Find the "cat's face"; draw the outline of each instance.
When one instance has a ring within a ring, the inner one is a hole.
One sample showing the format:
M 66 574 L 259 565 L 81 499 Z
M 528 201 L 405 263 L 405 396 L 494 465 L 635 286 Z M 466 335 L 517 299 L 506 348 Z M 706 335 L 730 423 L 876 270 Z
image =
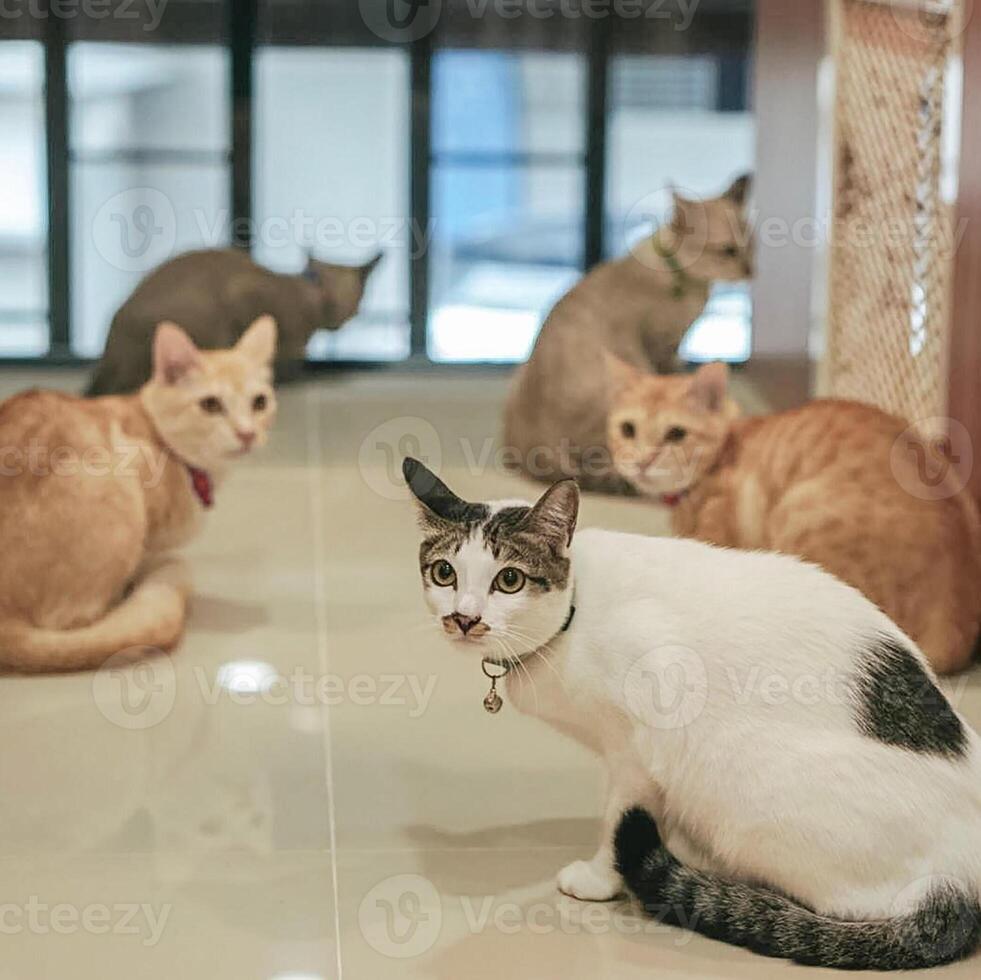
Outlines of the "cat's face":
M 365 264 L 358 266 L 349 266 L 323 262 L 310 258 L 304 275 L 319 285 L 322 294 L 323 312 L 323 329 L 337 329 L 357 314 L 362 300 L 369 276 L 384 256 L 380 253 Z
M 752 237 L 747 218 L 746 204 L 750 185 L 750 177 L 742 176 L 720 197 L 703 200 L 691 200 L 675 193 L 673 214 L 670 226 L 670 237 L 675 256 L 681 268 L 691 275 L 708 281 L 738 281 L 750 278 L 753 272 Z
M 607 422 L 607 438 L 615 470 L 641 493 L 654 496 L 678 494 L 694 486 L 713 465 L 726 442 L 731 422 L 740 412 L 727 393 L 728 370 L 723 363 L 705 364 L 692 375 L 659 376 L 645 373 L 608 354 L 607 369 L 610 388 Z
M 170 322 L 158 326 L 154 341 L 154 375 L 141 392 L 141 399 L 157 430 L 169 447 L 187 463 L 208 471 L 220 470 L 233 460 L 264 444 L 276 412 L 276 401 L 271 382 L 271 365 L 275 353 L 276 327 L 272 317 L 262 316 L 252 324 L 232 349 L 213 351 L 200 351 L 183 330 Z
M 534 506 L 519 502 L 469 503 L 458 497 L 420 462 L 407 458 L 402 465 L 405 478 L 418 504 L 419 523 L 422 533 L 419 561 L 425 599 L 442 634 L 460 649 L 471 650 L 481 657 L 504 663 L 536 650 L 559 633 L 569 614 L 572 579 L 568 550 L 575 527 L 579 497 L 578 487 L 570 479 L 554 484 Z

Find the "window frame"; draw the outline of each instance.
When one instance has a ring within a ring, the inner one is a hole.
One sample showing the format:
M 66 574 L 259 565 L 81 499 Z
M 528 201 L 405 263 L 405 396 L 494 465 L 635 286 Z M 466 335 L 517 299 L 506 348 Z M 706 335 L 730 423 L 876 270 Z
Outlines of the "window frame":
M 164 36 L 118 36 L 112 21 L 72 21 L 50 15 L 31 32 L 44 46 L 44 112 L 46 157 L 47 229 L 48 352 L 40 357 L 0 357 L 0 365 L 82 365 L 92 362 L 72 351 L 71 292 L 71 183 L 74 161 L 69 144 L 68 48 L 75 41 L 134 41 L 221 45 L 228 47 L 229 207 L 235 247 L 251 248 L 255 172 L 253 164 L 256 48 L 260 45 L 295 44 L 298 38 L 270 26 L 282 12 L 269 0 L 268 9 L 260 10 L 260 0 L 224 0 L 220 19 L 210 3 L 195 13 L 193 2 L 180 4 L 188 20 L 170 21 Z M 431 120 L 433 54 L 443 47 L 475 46 L 501 50 L 573 50 L 585 56 L 584 116 L 585 140 L 581 154 L 562 154 L 578 159 L 583 169 L 583 238 L 580 249 L 583 270 L 603 260 L 607 197 L 607 173 L 611 59 L 614 54 L 637 50 L 637 23 L 612 17 L 583 19 L 573 30 L 564 24 L 552 47 L 543 49 L 541 36 L 530 39 L 491 32 L 490 42 L 482 38 L 479 25 L 466 28 L 473 36 L 445 38 L 440 29 L 398 46 L 409 52 L 410 80 L 405 109 L 409 119 L 409 208 L 414 227 L 428 228 L 432 212 L 431 169 L 448 154 L 434 151 Z M 705 29 L 690 31 L 684 42 L 669 29 L 652 35 L 644 50 L 653 55 L 680 46 L 679 54 L 707 51 L 727 59 L 726 92 L 720 84 L 719 109 L 725 111 L 745 106 L 746 77 L 752 54 L 752 4 L 735 1 L 717 12 L 707 11 Z M 469 362 L 465 365 L 430 360 L 428 352 L 430 261 L 428 250 L 409 250 L 409 358 L 395 361 L 311 360 L 307 364 L 315 370 L 390 367 L 447 368 L 501 366 L 498 362 Z M 317 47 L 369 46 L 387 43 L 367 35 L 335 37 L 318 23 L 302 41 Z M 0 44 L 19 35 L 0 31 Z M 0 326 L 6 312 L 0 307 Z

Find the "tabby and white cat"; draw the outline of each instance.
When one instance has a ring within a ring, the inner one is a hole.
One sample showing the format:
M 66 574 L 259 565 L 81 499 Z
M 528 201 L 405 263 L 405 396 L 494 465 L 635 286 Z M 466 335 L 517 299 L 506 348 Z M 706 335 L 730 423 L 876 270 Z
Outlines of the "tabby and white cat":
M 64 670 L 94 667 L 123 650 L 137 657 L 142 647 L 171 649 L 182 635 L 189 584 L 183 562 L 166 554 L 193 537 L 220 481 L 233 461 L 264 442 L 277 407 L 270 381 L 277 326 L 267 315 L 255 321 L 231 350 L 201 352 L 178 326 L 164 322 L 155 333 L 153 378 L 136 394 L 87 400 L 52 391 L 27 391 L 0 404 L 0 444 L 3 448 L 0 482 L 0 536 L 5 552 L 0 567 L 0 666 L 26 671 Z
M 968 956 L 981 939 L 981 740 L 945 699 L 917 646 L 862 594 L 814 566 L 784 555 L 719 549 L 699 542 L 587 530 L 574 535 L 579 497 L 574 481 L 558 482 L 533 506 L 513 502 L 467 503 L 416 460 L 407 459 L 403 473 L 419 505 L 422 540 L 419 557 L 425 597 L 439 628 L 457 647 L 509 669 L 506 690 L 518 709 L 540 717 L 603 756 L 610 781 L 600 846 L 594 858 L 569 865 L 558 874 L 559 890 L 583 900 L 610 900 L 627 884 L 651 915 L 768 955 L 836 968 L 902 969 L 934 965 Z
M 534 478 L 548 480 L 574 475 L 584 488 L 622 493 L 629 486 L 611 470 L 606 442 L 607 387 L 602 361 L 604 348 L 643 370 L 671 371 L 677 366 L 677 349 L 689 327 L 704 311 L 712 281 L 741 280 L 751 276 L 751 252 L 746 207 L 751 178 L 743 175 L 720 197 L 697 202 L 675 195 L 672 220 L 621 258 L 597 265 L 560 300 L 544 322 L 528 362 L 515 374 L 505 411 L 504 442 L 510 462 Z
M 813 561 L 863 592 L 917 642 L 937 672 L 948 673 L 966 668 L 975 649 L 981 617 L 981 527 L 975 502 L 956 485 L 954 469 L 940 459 L 934 487 L 927 487 L 920 469 L 932 449 L 901 420 L 869 405 L 837 400 L 818 400 L 789 411 L 743 419 L 727 390 L 727 367 L 721 363 L 705 365 L 692 375 L 654 376 L 608 356 L 611 385 L 608 438 L 616 470 L 640 492 L 670 505 L 674 533 L 724 546 L 780 551 Z

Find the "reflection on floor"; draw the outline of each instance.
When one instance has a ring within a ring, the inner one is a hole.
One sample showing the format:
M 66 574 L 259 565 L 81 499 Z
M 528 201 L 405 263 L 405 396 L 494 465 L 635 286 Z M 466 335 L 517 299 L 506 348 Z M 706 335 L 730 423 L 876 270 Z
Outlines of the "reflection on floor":
M 537 488 L 496 468 L 493 441 L 504 377 L 440 379 L 377 374 L 315 381 L 286 391 L 275 442 L 222 489 L 204 535 L 191 550 L 198 588 L 190 629 L 179 653 L 126 671 L 58 677 L 0 677 L 0 783 L 1 979 L 37 977 L 258 980 L 511 977 L 533 980 L 674 977 L 771 977 L 794 969 L 635 918 L 624 904 L 586 905 L 558 896 L 552 877 L 566 861 L 591 853 L 597 826 L 599 776 L 596 761 L 543 726 L 508 709 L 493 717 L 480 710 L 486 684 L 475 663 L 450 656 L 425 619 L 416 575 L 416 530 L 394 465 L 402 452 L 421 452 L 440 464 L 449 482 L 469 497 L 531 495 Z M 582 522 L 657 534 L 666 528 L 661 513 L 642 502 L 588 498 Z M 981 685 L 973 675 L 958 690 L 962 709 L 981 722 Z M 0 376 L 0 396 L 25 385 L 25 374 Z M 977 965 L 961 964 L 944 977 L 973 977 Z M 78 381 L 59 373 L 56 384 Z

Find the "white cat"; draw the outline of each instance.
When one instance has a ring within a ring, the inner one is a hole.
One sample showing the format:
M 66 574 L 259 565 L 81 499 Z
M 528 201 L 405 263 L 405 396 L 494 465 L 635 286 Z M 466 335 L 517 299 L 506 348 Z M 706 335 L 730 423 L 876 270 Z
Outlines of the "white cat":
M 585 900 L 611 900 L 626 884 L 653 916 L 762 953 L 826 967 L 909 970 L 967 957 L 981 941 L 981 741 L 941 694 L 919 649 L 857 590 L 794 557 L 720 549 L 696 542 L 587 530 L 574 536 L 579 490 L 569 479 L 555 484 L 533 507 L 512 502 L 473 504 L 461 500 L 420 463 L 406 459 L 403 471 L 419 506 L 423 538 L 419 556 L 426 600 L 448 638 L 509 670 L 506 690 L 518 709 L 537 715 L 601 754 L 608 768 L 609 788 L 600 846 L 592 860 L 575 862 L 558 873 L 559 890 Z

